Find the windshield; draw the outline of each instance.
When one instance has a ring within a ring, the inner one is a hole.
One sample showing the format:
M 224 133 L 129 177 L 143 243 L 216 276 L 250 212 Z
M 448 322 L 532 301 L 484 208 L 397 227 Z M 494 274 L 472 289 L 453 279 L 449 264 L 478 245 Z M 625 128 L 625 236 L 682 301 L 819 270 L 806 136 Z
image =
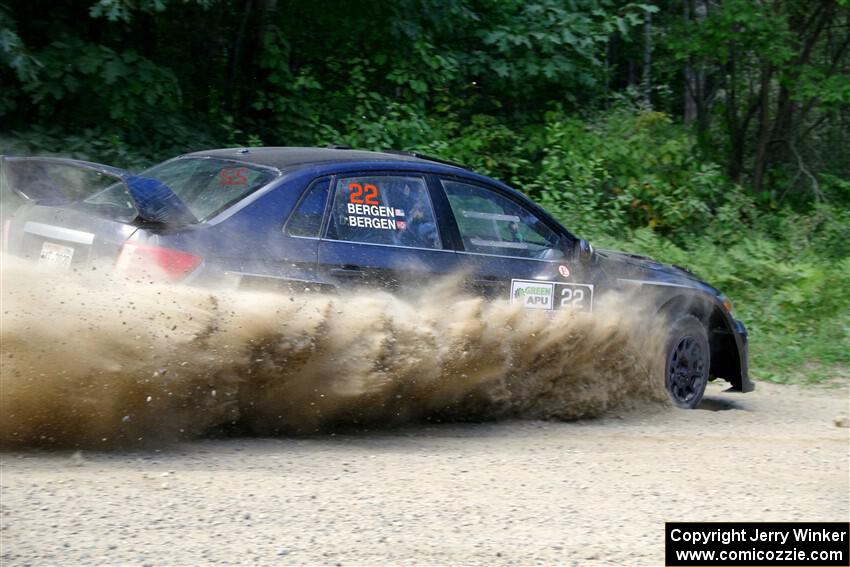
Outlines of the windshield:
M 205 220 L 268 183 L 275 177 L 275 171 L 242 163 L 225 160 L 205 158 L 182 158 L 163 163 L 142 172 L 138 176 L 160 181 L 173 191 L 199 221 Z M 89 206 L 133 206 L 123 184 L 117 184 L 86 199 L 83 203 Z

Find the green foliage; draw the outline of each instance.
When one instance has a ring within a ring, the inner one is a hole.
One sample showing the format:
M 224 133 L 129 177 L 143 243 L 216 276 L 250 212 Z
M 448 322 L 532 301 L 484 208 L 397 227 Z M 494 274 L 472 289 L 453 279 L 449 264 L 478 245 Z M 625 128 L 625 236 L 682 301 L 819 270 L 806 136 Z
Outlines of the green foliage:
M 89 15 L 93 18 L 105 18 L 111 22 L 115 22 L 119 21 L 128 22 L 132 20 L 134 12 L 147 13 L 160 13 L 165 11 L 170 0 L 97 0 L 89 9 Z M 184 0 L 184 3 L 191 1 L 204 7 L 207 8 L 214 4 L 215 0 Z
M 495 24 L 478 31 L 484 47 L 475 57 L 481 74 L 500 89 L 528 96 L 542 89 L 558 89 L 570 100 L 575 101 L 587 92 L 597 93 L 606 80 L 607 70 L 604 60 L 606 46 L 612 34 L 618 33 L 627 38 L 633 27 L 643 22 L 643 12 L 657 12 L 656 6 L 641 4 L 628 4 L 618 10 L 615 2 L 604 0 L 575 0 L 567 2 L 552 0 L 539 0 L 532 2 L 506 2 L 507 6 Z
M 168 70 L 156 65 L 133 50 L 116 51 L 105 46 L 87 43 L 73 37 L 66 37 L 53 42 L 36 54 L 41 68 L 28 80 L 23 81 L 23 90 L 34 104 L 39 105 L 46 118 L 65 118 L 69 123 L 96 122 L 95 118 L 102 120 L 104 111 L 110 119 L 131 124 L 147 109 L 174 110 L 179 103 L 179 87 L 175 76 Z M 67 57 L 68 52 L 76 54 L 70 62 Z M 75 111 L 70 117 L 69 109 Z
M 683 228 L 699 229 L 705 226 L 710 204 L 719 205 L 724 201 L 725 180 L 718 166 L 698 160 L 694 140 L 665 114 L 651 111 L 633 112 L 626 110 L 618 110 L 587 122 L 554 113 L 548 115 L 542 145 L 545 149 L 540 175 L 526 187 L 530 194 L 537 195 L 544 204 L 561 211 L 578 230 L 587 233 L 615 233 L 628 227 L 647 227 L 672 236 Z
M 682 65 L 688 65 L 692 73 L 700 72 L 702 89 L 697 98 L 703 113 L 699 125 L 704 150 L 727 165 L 728 172 L 735 181 L 745 180 L 765 200 L 775 200 L 781 196 L 822 199 L 818 179 L 823 173 L 847 177 L 850 173 L 850 141 L 847 137 L 847 121 L 850 108 L 850 76 L 847 71 L 848 51 L 847 33 L 850 17 L 846 2 L 797 0 L 754 2 L 747 0 L 726 0 L 711 4 L 705 15 L 670 25 L 666 43 L 671 62 L 667 72 L 680 74 Z
M 60 127 L 33 127 L 24 132 L 13 131 L 6 134 L 0 134 L 0 154 L 19 155 L 52 155 L 80 159 L 108 164 L 137 171 L 163 160 L 180 154 L 212 147 L 248 145 L 252 136 L 225 124 L 217 128 L 192 128 L 173 115 L 158 116 L 154 126 L 138 131 L 136 135 L 116 134 L 106 126 L 89 128 L 70 134 Z
M 4 4 L 0 4 L 0 84 L 10 84 L 14 78 L 21 83 L 25 83 L 36 80 L 39 64 L 37 60 L 28 52 L 17 32 L 16 25 L 8 13 L 8 9 Z M 0 117 L 15 109 L 17 105 L 12 92 L 3 87 L 0 91 Z
M 518 131 L 511 128 L 494 116 L 477 114 L 465 119 L 455 113 L 439 120 L 431 120 L 433 136 L 429 139 L 410 148 L 432 155 L 460 163 L 479 172 L 498 178 L 521 188 L 535 173 L 534 164 L 537 160 L 538 148 L 535 142 L 540 128 L 532 125 Z
M 777 14 L 778 3 L 771 4 L 741 0 L 726 0 L 715 9 L 709 10 L 706 19 L 702 21 L 693 20 L 687 23 L 681 31 L 671 37 L 676 56 L 683 59 L 689 56 L 697 56 L 721 59 L 728 59 L 742 53 L 759 54 L 772 63 L 781 64 L 790 60 L 794 53 L 790 46 L 791 34 L 788 21 Z

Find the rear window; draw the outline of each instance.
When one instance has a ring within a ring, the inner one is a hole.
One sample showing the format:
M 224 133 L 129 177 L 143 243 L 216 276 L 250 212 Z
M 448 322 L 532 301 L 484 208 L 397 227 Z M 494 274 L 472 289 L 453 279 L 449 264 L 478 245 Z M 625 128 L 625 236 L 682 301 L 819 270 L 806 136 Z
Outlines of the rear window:
M 142 172 L 138 176 L 159 180 L 169 187 L 188 208 L 195 218 L 201 221 L 210 217 L 270 182 L 276 175 L 274 171 L 233 161 L 204 158 L 184 158 L 163 163 Z M 132 207 L 123 183 L 119 183 L 86 199 L 82 203 L 89 207 Z
M 270 182 L 275 176 L 275 172 L 267 169 L 231 161 L 203 158 L 186 158 L 174 160 L 158 165 L 139 174 L 139 176 L 156 179 L 164 183 L 183 201 L 198 220 L 204 220 Z
M 72 161 L 51 161 L 51 159 L 26 158 L 18 159 L 2 159 L 4 178 L 1 182 L 5 191 L 12 195 L 17 191 L 40 204 L 50 206 L 78 206 L 97 215 L 122 222 L 129 222 L 138 215 L 130 199 L 119 176 L 86 167 Z

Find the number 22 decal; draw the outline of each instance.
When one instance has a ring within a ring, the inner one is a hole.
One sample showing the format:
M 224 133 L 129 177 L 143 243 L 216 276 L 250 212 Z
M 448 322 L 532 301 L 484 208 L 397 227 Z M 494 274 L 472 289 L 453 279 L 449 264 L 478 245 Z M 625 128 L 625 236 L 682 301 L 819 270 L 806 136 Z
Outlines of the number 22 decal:
M 351 182 L 348 186 L 350 193 L 350 203 L 356 204 L 381 205 L 377 198 L 378 194 L 378 188 L 372 184 L 365 184 L 365 186 L 359 183 Z
M 561 291 L 561 307 L 576 307 L 581 308 L 584 297 L 584 290 L 579 288 L 575 289 L 566 288 Z
M 248 171 L 246 167 L 237 167 L 235 168 L 224 168 L 219 173 L 219 185 L 225 186 L 232 185 L 244 185 L 247 181 L 246 173 Z
M 589 284 L 556 284 L 556 296 L 560 298 L 559 307 L 572 309 L 580 311 L 592 312 L 593 294 L 593 285 Z

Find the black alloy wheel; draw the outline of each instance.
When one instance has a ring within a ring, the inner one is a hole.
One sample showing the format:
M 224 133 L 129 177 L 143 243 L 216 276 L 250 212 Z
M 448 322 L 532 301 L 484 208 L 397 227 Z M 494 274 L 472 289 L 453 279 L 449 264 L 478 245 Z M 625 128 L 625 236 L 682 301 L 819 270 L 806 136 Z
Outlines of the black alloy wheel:
M 665 372 L 665 385 L 672 400 L 678 407 L 689 409 L 697 407 L 703 397 L 708 379 L 710 364 L 710 348 L 705 328 L 698 318 L 688 315 L 675 321 L 671 328 L 667 342 Z

